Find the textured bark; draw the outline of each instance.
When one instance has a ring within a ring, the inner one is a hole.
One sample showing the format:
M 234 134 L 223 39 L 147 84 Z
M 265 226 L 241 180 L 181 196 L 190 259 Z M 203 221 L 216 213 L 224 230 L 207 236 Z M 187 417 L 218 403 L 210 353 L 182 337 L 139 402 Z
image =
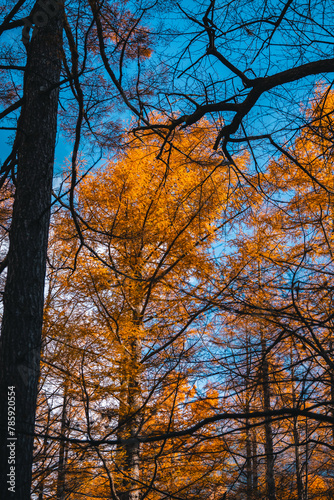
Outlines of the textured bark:
M 27 48 L 27 65 L 24 82 L 24 103 L 18 124 L 17 151 L 18 160 L 16 189 L 11 228 L 8 262 L 8 272 L 5 290 L 0 359 L 1 363 L 0 387 L 1 401 L 1 470 L 0 497 L 4 499 L 30 500 L 30 491 L 33 448 L 33 439 L 41 342 L 44 290 L 54 155 L 57 123 L 58 89 L 47 90 L 60 81 L 60 49 L 62 41 L 62 8 L 54 15 L 49 15 L 47 24 L 43 27 L 35 28 L 35 33 Z M 16 395 L 15 493 L 9 492 L 6 476 L 8 472 L 8 452 L 6 448 L 7 432 L 7 386 L 14 386 Z

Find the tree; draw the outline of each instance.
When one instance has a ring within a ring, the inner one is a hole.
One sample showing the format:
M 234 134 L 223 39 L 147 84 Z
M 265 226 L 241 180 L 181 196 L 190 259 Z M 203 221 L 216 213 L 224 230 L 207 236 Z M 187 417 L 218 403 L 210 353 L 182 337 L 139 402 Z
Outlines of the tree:
M 258 324 L 260 331 L 264 329 L 270 332 L 269 342 L 263 350 L 263 357 L 279 349 L 287 379 L 291 381 L 290 398 L 280 392 L 283 404 L 287 403 L 297 410 L 292 424 L 297 495 L 301 498 L 313 489 L 314 495 L 327 490 L 331 495 L 332 487 L 329 479 L 326 486 L 321 477 L 329 477 L 327 472 L 315 472 L 322 458 L 315 464 L 315 458 L 323 455 L 322 445 L 331 450 L 329 430 L 332 426 L 331 413 L 331 376 L 333 365 L 331 338 L 333 333 L 331 302 L 332 298 L 332 288 L 330 284 L 332 264 L 332 203 L 331 199 L 332 183 L 332 142 L 331 138 L 332 120 L 332 93 L 327 91 L 318 97 L 318 101 L 308 113 L 308 119 L 311 125 L 302 130 L 292 146 L 278 159 L 269 163 L 267 173 L 258 179 L 262 187 L 270 195 L 257 206 L 249 217 L 244 232 L 240 232 L 236 240 L 238 250 L 230 260 L 232 265 L 240 267 L 240 262 L 249 261 L 239 275 L 234 297 L 238 304 L 234 306 L 234 314 Z M 313 405 L 317 412 L 312 423 L 302 418 L 302 410 Z M 290 345 L 288 358 L 284 359 L 287 344 Z M 322 425 L 321 420 L 327 417 L 327 423 Z M 259 269 L 256 275 L 256 262 Z
M 331 445 L 331 380 L 326 350 L 330 326 L 329 291 L 323 287 L 323 275 L 328 267 L 326 256 L 329 248 L 317 216 L 311 218 L 308 204 L 317 199 L 323 210 L 327 200 L 301 168 L 286 164 L 283 157 L 269 164 L 270 180 L 253 175 L 252 183 L 258 182 L 279 198 L 279 189 L 286 193 L 283 206 L 258 195 L 254 187 L 236 183 L 237 179 L 225 176 L 229 167 L 214 156 L 203 164 L 203 153 L 209 152 L 210 133 L 199 129 L 196 134 L 202 162 L 197 161 L 193 150 L 194 136 L 187 134 L 167 152 L 168 162 L 155 160 L 161 144 L 156 140 L 131 149 L 99 172 L 99 176 L 86 176 L 79 189 L 76 210 L 81 232 L 85 237 L 83 247 L 66 209 L 58 216 L 53 238 L 57 256 L 64 264 L 57 264 L 64 300 L 76 305 L 80 327 L 72 325 L 71 339 L 87 339 L 83 377 L 86 394 L 80 405 L 95 423 L 88 426 L 89 417 L 82 417 L 80 432 L 72 428 L 67 437 L 68 447 L 87 446 L 85 463 L 91 477 L 87 481 L 75 470 L 75 491 L 84 483 L 86 495 L 94 488 L 102 496 L 111 492 L 114 485 L 116 495 L 133 496 L 144 494 L 159 497 L 167 493 L 179 498 L 225 494 L 234 499 L 246 494 L 248 498 L 274 495 L 281 500 L 294 496 L 331 494 L 332 486 L 326 475 L 324 453 Z M 325 159 L 326 143 L 320 156 L 314 131 L 308 140 L 301 137 L 295 142 L 301 162 L 305 150 L 305 164 L 320 158 L 319 175 L 327 176 L 324 162 L 330 170 L 330 157 Z M 103 372 L 110 380 L 102 392 L 97 391 L 92 372 L 94 366 L 96 381 L 102 377 L 95 360 L 104 353 Z M 229 230 L 225 253 L 211 252 L 227 223 Z M 132 311 L 147 303 L 140 326 Z M 306 235 L 315 241 L 305 257 L 305 229 L 313 227 Z M 109 422 L 108 432 L 104 431 L 97 415 L 101 412 Z M 299 290 L 292 284 L 295 268 L 299 271 Z M 206 194 L 211 192 L 216 205 L 205 204 Z M 208 209 L 213 209 L 213 229 L 208 223 Z M 312 322 L 313 329 L 318 324 L 315 339 L 307 328 Z M 195 348 L 191 338 L 203 342 L 203 348 Z M 313 289 L 320 293 L 320 302 L 310 293 Z M 98 410 L 98 402 L 104 400 L 108 406 Z M 104 471 L 97 485 L 97 470 Z M 301 284 L 307 274 L 309 285 Z M 99 449 L 99 463 L 93 458 Z M 89 440 L 82 439 L 88 428 Z M 200 167 L 204 177 L 197 176 Z M 128 442 L 129 436 L 139 439 Z
M 54 154 L 57 120 L 58 94 L 58 85 L 60 77 L 60 52 L 62 32 L 61 7 L 46 27 L 40 29 L 29 45 L 27 51 L 27 64 L 24 81 L 24 101 L 18 125 L 15 148 L 17 159 L 17 177 L 8 255 L 8 269 L 4 297 L 4 307 L 1 340 L 1 379 L 0 386 L 1 400 L 6 403 L 1 405 L 1 469 L 4 473 L 1 480 L 1 491 L 3 496 L 7 496 L 8 491 L 15 492 L 15 499 L 28 498 L 31 480 L 31 463 L 34 433 L 35 406 L 36 402 L 43 308 L 43 296 L 49 223 Z M 11 470 L 8 458 L 8 436 L 18 437 L 11 441 L 16 457 Z M 8 397 L 14 395 L 15 415 L 9 422 L 7 403 Z M 14 473 L 10 490 L 7 483 L 10 471 Z
M 108 495 L 131 500 L 158 487 L 162 491 L 193 488 L 186 475 L 187 466 L 175 457 L 174 447 L 182 449 L 183 442 L 173 445 L 163 444 L 160 451 L 148 444 L 144 450 L 136 438 L 139 433 L 166 431 L 185 417 L 181 413 L 188 375 L 187 359 L 191 357 L 198 318 L 205 309 L 199 308 L 191 294 L 203 289 L 202 275 L 211 269 L 211 246 L 219 234 L 222 216 L 236 217 L 241 209 L 237 194 L 228 195 L 228 183 L 218 155 L 212 155 L 207 146 L 211 133 L 208 124 L 201 124 L 192 135 L 181 135 L 177 145 L 168 154 L 168 164 L 156 158 L 161 144 L 155 140 L 138 143 L 95 174 L 87 175 L 80 185 L 76 207 L 78 221 L 85 236 L 85 247 L 82 248 L 75 226 L 66 209 L 55 216 L 53 239 L 58 262 L 58 284 L 66 301 L 70 304 L 67 329 L 74 330 L 68 337 L 75 357 L 74 342 L 90 344 L 91 367 L 99 355 L 104 357 L 104 376 L 110 381 L 97 391 L 92 372 L 82 367 L 87 425 L 91 414 L 96 423 L 86 428 L 90 439 L 104 439 L 99 414 L 110 416 L 110 429 L 106 435 L 117 437 L 117 448 L 99 447 L 99 456 L 113 480 Z M 180 478 L 174 485 L 167 482 L 167 462 L 171 459 L 180 469 Z M 201 479 L 200 464 L 194 458 L 192 475 Z M 206 409 L 194 406 L 192 420 Z M 55 324 L 60 329 L 64 338 L 64 323 L 56 319 Z M 69 318 L 74 314 L 78 318 L 76 327 Z M 95 328 L 95 340 L 89 341 Z M 210 474 L 204 467 L 204 476 Z
M 169 86 L 165 83 L 159 94 L 159 103 L 154 103 L 166 116 L 165 121 L 153 120 L 142 120 L 137 130 L 167 131 L 166 142 L 173 140 L 174 131 L 185 128 L 189 129 L 204 116 L 210 116 L 216 121 L 217 135 L 212 147 L 221 152 L 241 179 L 247 173 L 232 160 L 234 153 L 248 147 L 252 154 L 255 171 L 261 171 L 264 155 L 283 153 L 285 143 L 293 138 L 298 131 L 305 126 L 305 112 L 300 113 L 300 102 L 304 112 L 312 104 L 310 100 L 315 82 L 320 80 L 330 86 L 334 63 L 331 50 L 332 38 L 329 21 L 333 14 L 333 5 L 329 1 L 307 4 L 300 2 L 266 2 L 235 0 L 231 2 L 210 0 L 189 3 L 183 8 L 179 6 L 179 16 L 183 17 L 185 25 L 179 30 L 174 26 L 183 51 L 168 55 L 168 59 L 162 59 L 162 63 L 174 68 Z
M 99 14 L 106 23 L 112 14 L 121 12 L 107 4 L 96 11 L 93 1 L 85 10 L 91 13 L 89 21 L 76 17 L 71 7 L 66 5 L 65 11 L 63 1 L 36 2 L 26 18 L 21 18 L 30 6 L 19 0 L 6 14 L 1 27 L 1 34 L 7 34 L 19 27 L 23 27 L 22 40 L 27 53 L 25 66 L 13 64 L 13 60 L 25 60 L 24 56 L 16 46 L 13 54 L 9 54 L 6 40 L 3 45 L 2 56 L 6 63 L 1 69 L 8 72 L 20 70 L 24 73 L 22 95 L 12 103 L 17 91 L 17 77 L 12 84 L 9 77 L 3 77 L 9 92 L 1 99 L 4 104 L 11 104 L 2 112 L 1 117 L 5 118 L 21 107 L 20 117 L 15 127 L 16 133 L 12 151 L 2 166 L 2 186 L 10 174 L 15 188 L 15 199 L 10 230 L 8 258 L 3 262 L 2 269 L 8 267 L 4 297 L 4 307 L 1 340 L 1 374 L 0 391 L 2 400 L 6 402 L 8 397 L 15 398 L 15 427 L 13 418 L 9 430 L 7 406 L 3 405 L 1 411 L 1 469 L 9 473 L 7 440 L 9 431 L 17 436 L 15 444 L 16 456 L 12 471 L 16 490 L 8 490 L 7 473 L 1 477 L 1 495 L 13 494 L 17 498 L 28 498 L 30 489 L 32 452 L 43 313 L 43 298 L 52 186 L 54 155 L 56 141 L 59 86 L 69 83 L 79 110 L 70 114 L 74 122 L 74 145 L 72 159 L 72 193 L 76 182 L 76 164 L 81 135 L 84 131 L 83 121 L 90 122 L 85 106 L 92 96 L 83 96 L 80 77 L 88 83 L 86 77 L 87 51 L 94 51 L 92 28 Z M 145 35 L 140 38 L 140 50 L 137 39 L 138 21 L 123 10 L 112 38 L 121 60 L 147 57 L 149 52 L 145 44 Z M 73 27 L 78 22 L 83 30 L 82 37 L 73 35 Z M 118 39 L 119 29 L 126 34 L 126 41 Z M 66 43 L 63 43 L 63 29 L 66 35 Z M 79 69 L 79 56 L 82 55 L 82 63 Z M 96 87 L 96 79 L 89 84 Z M 63 71 L 61 82 L 61 67 Z M 92 131 L 93 136 L 99 136 Z

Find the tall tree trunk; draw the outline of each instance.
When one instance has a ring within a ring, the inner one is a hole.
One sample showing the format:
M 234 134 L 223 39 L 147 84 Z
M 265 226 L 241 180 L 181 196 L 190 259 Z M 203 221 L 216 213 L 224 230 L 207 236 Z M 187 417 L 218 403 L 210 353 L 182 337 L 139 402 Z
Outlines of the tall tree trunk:
M 121 400 L 127 401 L 121 405 L 119 421 L 120 430 L 118 434 L 119 438 L 129 440 L 126 444 L 119 446 L 120 455 L 122 456 L 121 463 L 122 461 L 121 469 L 124 476 L 122 480 L 121 491 L 118 492 L 120 500 L 140 500 L 140 490 L 138 483 L 140 475 L 140 447 L 139 443 L 135 438 L 139 431 L 140 427 L 140 414 L 138 413 L 141 403 L 140 364 L 142 346 L 141 348 L 141 339 L 135 338 L 131 341 L 130 348 L 131 356 L 128 356 L 123 367 L 122 383 L 123 387 L 121 396 Z
M 295 456 L 296 474 L 297 492 L 297 496 L 298 500 L 304 500 L 304 489 L 303 485 L 301 464 L 300 455 L 300 440 L 298 424 L 298 418 L 294 416 L 293 421 L 293 428 L 294 448 Z M 293 408 L 296 409 L 297 407 L 297 397 L 294 384 L 295 375 L 294 366 L 293 353 L 291 348 L 291 366 L 292 388 L 292 396 Z
M 266 465 L 266 476 L 267 496 L 268 500 L 276 500 L 274 469 L 274 460 L 273 441 L 271 420 L 269 416 L 265 418 L 265 443 Z M 263 408 L 265 412 L 269 412 L 271 408 L 270 403 L 270 389 L 269 370 L 266 352 L 266 341 L 263 332 L 261 332 L 262 361 L 262 379 L 263 401 Z
M 249 419 L 247 417 L 246 422 L 246 496 L 247 500 L 252 500 L 252 488 L 253 484 L 252 477 L 252 459 L 251 436 L 251 431 Z M 246 341 L 246 359 L 245 390 L 245 394 L 246 400 L 245 409 L 246 413 L 250 413 L 250 392 L 249 388 L 250 378 L 250 366 L 249 343 L 249 338 L 247 334 Z
M 298 500 L 304 500 L 304 491 L 303 485 L 301 468 L 300 461 L 300 450 L 299 452 L 300 443 L 298 426 L 298 422 L 297 418 L 293 418 L 293 426 L 294 446 L 295 456 L 296 472 L 297 492 L 297 496 Z
M 305 470 L 304 491 L 304 500 L 308 500 L 308 483 L 309 455 L 309 443 L 308 422 L 308 418 L 306 415 L 305 420 Z M 304 400 L 304 410 L 305 408 L 305 398 Z
M 253 497 L 251 497 L 255 500 L 258 498 L 258 468 L 257 447 L 257 443 L 256 430 L 257 429 L 253 428 L 252 437 L 252 477 L 253 481 L 252 488 Z
M 331 411 L 333 419 L 332 430 L 332 441 L 334 445 L 334 374 L 332 370 L 330 372 L 330 391 L 331 397 L 332 411 Z M 332 353 L 333 353 L 333 344 L 334 343 L 330 342 L 329 347 L 329 352 Z
M 249 424 L 249 419 L 247 419 L 246 422 L 246 496 L 247 500 L 252 500 L 252 489 L 253 485 L 252 476 L 252 459 L 251 436 L 251 432 Z M 246 407 L 246 411 L 249 411 L 249 407 L 248 410 Z
M 57 484 L 57 491 L 56 496 L 57 500 L 65 500 L 66 496 L 65 490 L 66 468 L 66 450 L 67 444 L 64 438 L 59 444 L 59 459 L 58 463 Z M 63 404 L 62 409 L 61 422 L 61 426 L 60 437 L 65 438 L 68 430 L 67 417 L 68 391 L 68 376 L 66 376 L 64 388 Z
M 140 472 L 140 447 L 139 442 L 135 439 L 125 446 L 126 456 L 126 473 L 129 477 L 126 495 L 125 496 L 125 500 L 140 500 L 140 491 L 138 483 Z M 139 408 L 141 399 L 139 374 L 137 368 L 134 374 L 129 381 L 129 397 L 128 402 L 132 414 L 136 412 Z M 140 423 L 140 414 L 132 416 L 128 426 L 129 435 L 131 438 L 135 438 L 139 431 Z M 141 350 L 140 345 L 140 341 L 136 339 L 134 342 L 133 349 L 136 365 L 139 360 L 138 355 Z
M 11 228 L 8 261 L 8 272 L 4 296 L 4 306 L 0 355 L 1 370 L 0 379 L 1 411 L 1 468 L 0 497 L 4 499 L 30 500 L 35 415 L 37 394 L 43 313 L 44 287 L 55 145 L 57 121 L 58 97 L 58 88 L 47 90 L 52 86 L 57 85 L 60 81 L 62 33 L 62 8 L 54 15 L 49 15 L 47 24 L 34 29 L 35 35 L 27 46 L 27 64 L 24 81 L 24 103 L 18 124 L 17 139 L 17 172 L 16 189 Z M 8 387 L 12 387 L 15 394 L 15 437 L 8 435 L 7 402 Z M 12 443 L 15 450 L 14 474 L 15 494 L 8 490 L 8 443 Z

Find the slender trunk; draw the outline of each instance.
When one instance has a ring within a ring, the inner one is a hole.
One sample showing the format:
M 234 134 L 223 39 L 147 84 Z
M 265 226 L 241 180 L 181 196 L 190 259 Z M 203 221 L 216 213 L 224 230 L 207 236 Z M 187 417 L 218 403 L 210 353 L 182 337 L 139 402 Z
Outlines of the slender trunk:
M 265 418 L 265 443 L 266 465 L 266 476 L 267 496 L 268 500 L 276 500 L 274 469 L 274 458 L 273 441 L 271 420 L 269 416 Z M 265 412 L 269 412 L 271 408 L 270 403 L 270 388 L 269 371 L 268 362 L 266 354 L 266 342 L 263 334 L 261 331 L 262 360 L 262 378 L 263 400 L 263 408 Z
M 253 429 L 252 436 L 252 481 L 253 479 L 252 488 L 253 498 L 254 500 L 258 498 L 258 469 L 257 448 L 257 444 L 256 431 L 257 430 Z
M 137 440 L 133 439 L 130 443 L 126 445 L 126 458 L 127 474 L 130 478 L 128 482 L 128 493 L 125 497 L 126 500 L 140 500 L 140 490 L 138 487 L 138 483 L 140 471 L 140 446 Z M 129 386 L 129 407 L 132 413 L 136 412 L 140 406 L 140 384 L 138 371 L 136 368 L 134 375 L 130 377 Z M 131 417 L 128 427 L 130 437 L 135 438 L 138 433 L 140 424 L 140 414 Z M 138 355 L 140 350 L 140 340 L 135 340 L 133 344 L 133 348 L 135 363 L 138 363 L 139 359 Z
M 296 472 L 297 492 L 297 496 L 298 500 L 304 500 L 304 492 L 300 462 L 300 454 L 299 450 L 300 442 L 299 436 L 298 423 L 297 418 L 294 418 L 293 425 L 294 446 L 295 456 Z
M 332 372 L 330 375 L 330 381 L 331 395 L 331 399 L 332 409 L 331 411 L 333 420 L 332 429 L 332 441 L 334 446 L 334 375 Z
M 296 474 L 297 492 L 297 496 L 298 500 L 304 500 L 304 490 L 302 476 L 302 472 L 300 460 L 300 439 L 298 425 L 298 421 L 297 417 L 294 417 L 293 422 L 293 428 L 294 448 L 295 456 Z M 293 364 L 293 355 L 291 349 L 291 363 L 292 369 L 291 367 L 292 385 L 292 400 L 294 410 L 297 406 L 297 400 L 295 388 L 294 384 L 294 380 L 295 376 Z
M 121 500 L 140 500 L 140 490 L 138 483 L 140 475 L 140 447 L 139 442 L 135 439 L 140 429 L 140 416 L 138 412 L 141 402 L 140 368 L 139 364 L 141 356 L 141 340 L 136 338 L 131 341 L 131 358 L 125 361 L 123 369 L 123 378 L 122 382 L 123 386 L 122 395 L 121 399 L 126 400 L 126 404 L 122 404 L 119 421 L 120 431 L 117 437 L 129 440 L 124 444 L 119 447 L 122 465 L 121 468 L 123 476 L 119 496 Z
M 246 492 L 247 500 L 252 500 L 252 458 L 251 439 L 250 432 L 249 421 L 247 418 L 246 423 L 246 482 Z
M 16 189 L 11 228 L 8 261 L 8 272 L 4 295 L 4 306 L 1 341 L 0 358 L 1 369 L 0 380 L 1 412 L 0 422 L 1 436 L 1 463 L 0 497 L 4 499 L 29 500 L 30 496 L 33 451 L 34 429 L 42 329 L 44 290 L 54 155 L 56 135 L 58 100 L 58 89 L 47 90 L 50 86 L 60 83 L 60 49 L 62 42 L 62 8 L 54 15 L 49 15 L 47 26 L 35 28 L 35 34 L 28 46 L 27 63 L 24 81 L 24 103 L 18 124 L 17 141 L 17 170 Z M 14 436 L 9 435 L 7 408 L 8 388 L 12 388 L 9 393 L 15 395 L 15 425 Z M 13 489 L 8 489 L 11 485 L 7 483 L 9 470 L 9 449 L 7 444 L 11 444 L 14 458 L 12 467 Z
M 334 374 L 332 370 L 330 373 L 330 381 L 331 397 L 332 411 L 331 411 L 333 419 L 332 430 L 332 440 L 334 445 Z M 329 347 L 329 352 L 332 353 L 333 351 L 333 344 L 331 341 Z
M 305 489 L 304 496 L 305 500 L 308 500 L 308 470 L 309 450 L 309 442 L 308 437 L 309 439 L 308 432 L 308 419 L 306 415 L 305 420 L 305 479 L 304 483 L 305 485 Z M 305 399 L 304 401 L 304 410 L 305 408 Z
M 252 460 L 251 437 L 251 432 L 249 419 L 246 419 L 246 494 L 247 500 L 252 500 Z M 246 397 L 246 401 L 245 410 L 248 414 L 250 410 L 250 393 L 249 389 L 250 371 L 250 361 L 248 345 L 249 340 L 247 335 L 246 342 L 246 382 L 246 391 L 245 389 Z
M 65 440 L 61 440 L 59 444 L 59 459 L 58 464 L 57 487 L 57 491 L 56 496 L 57 500 L 65 500 L 66 498 L 65 490 L 66 468 L 66 456 L 65 456 L 67 444 Z M 68 381 L 67 378 L 65 382 L 64 393 L 62 410 L 61 421 L 61 428 L 60 437 L 65 438 L 67 433 L 68 427 L 67 419 L 68 387 Z

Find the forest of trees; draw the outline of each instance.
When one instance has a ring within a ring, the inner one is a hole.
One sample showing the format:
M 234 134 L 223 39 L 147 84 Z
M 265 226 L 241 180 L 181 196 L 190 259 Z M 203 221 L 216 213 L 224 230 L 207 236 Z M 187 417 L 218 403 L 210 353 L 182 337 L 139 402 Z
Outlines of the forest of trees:
M 2 140 L 0 174 L 0 275 L 2 320 L 0 350 L 0 499 L 9 500 L 330 500 L 334 498 L 334 42 L 334 3 L 330 0 L 163 0 L 115 1 L 14 0 L 0 2 L 0 132 Z

